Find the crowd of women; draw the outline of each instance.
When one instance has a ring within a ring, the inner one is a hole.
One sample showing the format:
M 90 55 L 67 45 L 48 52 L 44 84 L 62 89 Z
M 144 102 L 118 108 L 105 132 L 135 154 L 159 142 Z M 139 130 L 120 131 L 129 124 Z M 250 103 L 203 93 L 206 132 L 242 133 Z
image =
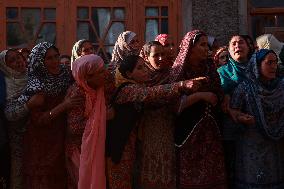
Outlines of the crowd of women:
M 72 51 L 71 66 L 60 62 L 60 53 L 55 45 L 45 42 L 36 45 L 27 56 L 15 49 L 3 50 L 0 55 L 0 103 L 1 107 L 0 132 L 0 188 L 25 189 L 197 189 L 284 189 L 284 85 L 283 74 L 284 52 L 283 44 L 270 34 L 261 35 L 256 42 L 246 35 L 235 35 L 228 41 L 228 46 L 218 47 L 214 38 L 199 30 L 186 33 L 177 50 L 170 35 L 159 34 L 154 41 L 147 42 L 142 46 L 134 32 L 126 31 L 120 34 L 114 47 L 111 60 L 107 65 L 100 56 L 94 54 L 94 49 L 91 41 L 83 39 L 75 43 Z

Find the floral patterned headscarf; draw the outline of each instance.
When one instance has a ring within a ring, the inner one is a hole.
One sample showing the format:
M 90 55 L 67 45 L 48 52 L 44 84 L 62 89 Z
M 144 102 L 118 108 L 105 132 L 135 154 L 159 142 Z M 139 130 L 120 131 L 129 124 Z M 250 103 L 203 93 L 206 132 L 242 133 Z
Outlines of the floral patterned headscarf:
M 194 30 L 192 31 L 187 33 L 184 37 L 180 45 L 180 50 L 178 55 L 172 67 L 172 70 L 170 74 L 171 76 L 170 78 L 171 82 L 177 81 L 182 74 L 183 74 L 184 64 L 186 60 L 187 57 L 189 56 L 194 45 L 197 41 L 195 40 L 200 36 L 207 36 L 205 33 L 199 30 Z
M 156 36 L 155 41 L 159 41 L 163 46 L 166 44 L 167 40 L 169 37 L 169 35 L 167 34 L 158 34 L 160 35 Z

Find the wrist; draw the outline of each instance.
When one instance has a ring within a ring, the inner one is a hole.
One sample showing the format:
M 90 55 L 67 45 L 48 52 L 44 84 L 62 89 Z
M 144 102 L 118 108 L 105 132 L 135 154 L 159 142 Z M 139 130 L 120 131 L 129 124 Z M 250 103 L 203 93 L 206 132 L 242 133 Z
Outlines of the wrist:
M 184 91 L 185 88 L 184 81 L 180 81 L 178 84 L 178 90 L 181 94 L 184 93 L 185 89 Z

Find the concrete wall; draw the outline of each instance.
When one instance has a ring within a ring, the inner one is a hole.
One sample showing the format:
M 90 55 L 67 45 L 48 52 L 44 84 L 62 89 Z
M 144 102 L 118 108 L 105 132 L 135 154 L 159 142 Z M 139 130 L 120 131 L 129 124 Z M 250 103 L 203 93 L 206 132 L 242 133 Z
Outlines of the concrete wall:
M 239 0 L 183 0 L 183 15 L 184 33 L 193 29 L 198 29 L 202 30 L 208 34 L 213 36 L 217 38 L 221 45 L 226 44 L 228 41 L 231 35 L 235 34 L 240 33 L 240 28 L 243 30 L 240 24 L 243 19 L 240 19 L 239 10 L 240 7 Z M 192 15 L 192 18 L 189 18 L 188 15 Z

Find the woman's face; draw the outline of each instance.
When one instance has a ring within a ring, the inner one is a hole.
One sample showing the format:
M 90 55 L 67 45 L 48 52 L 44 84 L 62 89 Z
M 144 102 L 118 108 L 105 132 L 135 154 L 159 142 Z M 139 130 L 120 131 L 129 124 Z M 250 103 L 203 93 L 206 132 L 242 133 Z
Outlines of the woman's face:
M 25 51 L 21 52 L 21 53 L 26 61 L 27 61 L 30 53 L 26 51 Z
M 128 72 L 126 73 L 128 77 L 129 78 L 137 82 L 138 83 L 144 83 L 150 80 L 150 74 L 146 66 L 143 58 L 139 58 L 137 63 L 135 67 L 132 72 Z
M 150 51 L 150 53 L 148 57 L 147 58 L 148 62 L 157 70 L 162 69 L 165 64 L 164 62 L 166 61 L 165 53 L 163 47 L 164 46 L 153 45 L 155 46 L 151 46 Z
M 229 52 L 231 57 L 236 61 L 240 63 L 247 62 L 248 60 L 249 47 L 248 46 L 246 42 L 242 37 L 238 36 L 233 36 L 229 44 Z
M 208 56 L 208 52 L 209 50 L 208 45 L 208 41 L 207 36 L 201 36 L 197 42 L 196 43 L 191 50 L 191 54 L 190 57 L 191 59 L 199 62 L 200 61 L 206 60 Z
M 263 61 L 262 60 L 260 69 L 261 73 L 261 76 L 266 80 L 271 80 L 276 78 L 277 68 L 277 58 L 275 54 L 273 53 L 268 53 L 265 57 Z
M 95 67 L 91 70 L 89 72 L 86 77 L 86 79 L 88 86 L 94 89 L 96 89 L 104 85 L 106 76 L 106 71 L 104 67 L 105 66 L 98 66 L 100 67 Z
M 60 55 L 57 50 L 56 50 L 53 48 L 49 48 L 46 53 L 44 61 L 44 64 L 49 73 L 54 74 L 59 74 L 60 72 Z
M 81 52 L 80 56 L 89 55 L 90 54 L 94 54 L 94 48 L 92 44 L 93 43 L 86 41 L 88 42 L 85 42 L 83 43 L 81 48 Z
M 69 58 L 66 58 L 64 57 L 60 59 L 60 61 L 61 63 L 66 65 L 69 66 L 70 66 L 71 62 Z
M 131 49 L 138 50 L 139 50 L 140 46 L 140 43 L 137 37 L 137 35 L 133 37 L 133 38 L 128 45 L 129 45 Z
M 6 57 L 5 61 L 7 66 L 16 71 L 21 73 L 25 73 L 27 70 L 26 66 L 27 66 L 26 62 L 24 58 L 19 52 L 11 50 L 9 50 L 6 55 Z
M 227 63 L 228 61 L 228 56 L 229 52 L 227 51 L 223 51 L 223 52 L 219 54 L 219 66 L 221 66 Z

